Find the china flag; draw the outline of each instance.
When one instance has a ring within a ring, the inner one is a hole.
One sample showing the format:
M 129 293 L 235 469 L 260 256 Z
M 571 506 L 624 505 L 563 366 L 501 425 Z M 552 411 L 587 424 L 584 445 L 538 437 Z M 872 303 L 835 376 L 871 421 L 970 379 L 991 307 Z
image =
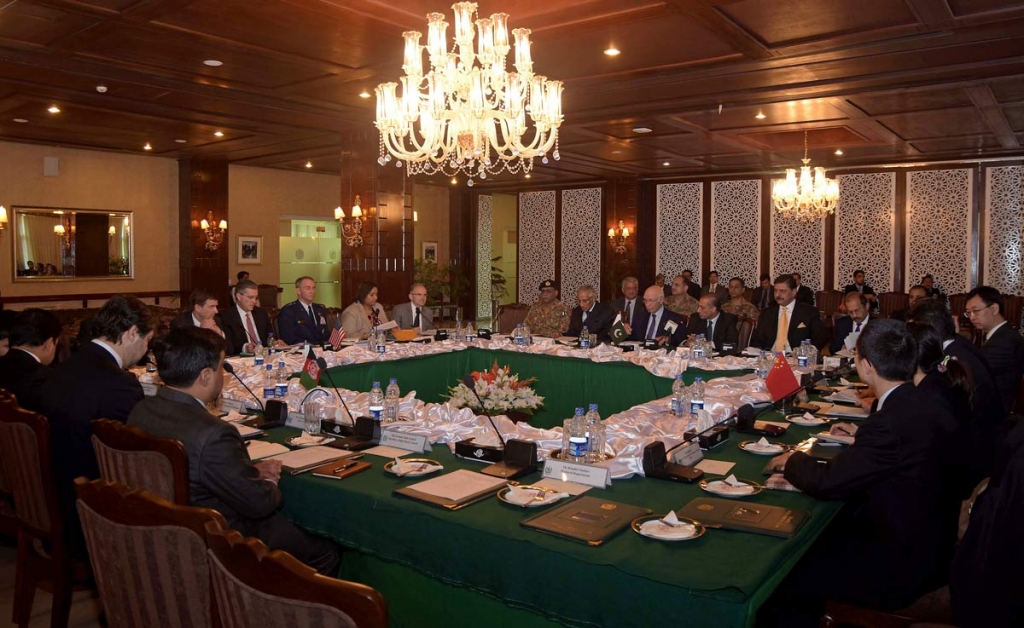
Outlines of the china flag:
M 799 389 L 799 383 L 791 367 L 781 352 L 780 352 L 766 378 L 765 383 L 772 397 L 773 402 L 777 402 L 791 394 Z

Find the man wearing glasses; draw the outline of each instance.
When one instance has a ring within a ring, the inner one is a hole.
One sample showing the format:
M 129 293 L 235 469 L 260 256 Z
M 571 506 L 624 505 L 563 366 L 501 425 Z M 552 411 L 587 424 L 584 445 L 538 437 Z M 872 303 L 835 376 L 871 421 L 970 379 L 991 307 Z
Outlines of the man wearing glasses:
M 578 306 L 571 311 L 569 328 L 565 336 L 578 337 L 585 325 L 591 334 L 596 335 L 597 342 L 608 342 L 609 335 L 615 316 L 615 311 L 611 306 L 596 302 L 596 292 L 592 286 L 586 285 L 577 289 Z
M 409 302 L 396 305 L 393 311 L 393 318 L 400 329 L 413 329 L 417 331 L 424 331 L 434 328 L 430 311 L 425 305 L 427 298 L 427 291 L 424 285 L 420 283 L 416 283 L 411 286 L 409 294 Z
M 656 341 L 659 346 L 663 346 L 667 344 L 671 347 L 675 347 L 686 340 L 686 326 L 681 315 L 671 311 L 664 307 L 664 294 L 662 289 L 656 286 L 651 286 L 644 292 L 643 301 L 645 310 L 640 313 L 630 331 L 630 340 L 645 342 L 649 340 Z
M 256 283 L 244 278 L 235 286 L 235 306 L 226 308 L 221 314 L 228 355 L 238 355 L 239 353 L 252 351 L 257 343 L 266 346 L 271 327 L 270 317 L 266 311 L 256 306 L 258 287 Z M 279 339 L 276 344 L 283 346 Z
M 985 334 L 985 340 L 981 348 L 982 353 L 992 369 L 996 384 L 1004 409 L 1008 413 L 1013 411 L 1024 373 L 1024 338 L 1005 320 L 1002 295 L 994 287 L 980 286 L 968 293 L 965 313 L 975 327 Z

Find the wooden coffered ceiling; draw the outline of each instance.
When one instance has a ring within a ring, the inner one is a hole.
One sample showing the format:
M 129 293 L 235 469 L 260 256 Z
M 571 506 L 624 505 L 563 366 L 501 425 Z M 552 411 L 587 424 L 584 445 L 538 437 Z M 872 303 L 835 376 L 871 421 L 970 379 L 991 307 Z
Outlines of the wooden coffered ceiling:
M 1017 0 L 480 0 L 480 14 L 507 11 L 511 27 L 531 27 L 536 71 L 565 81 L 560 161 L 536 166 L 533 179 L 567 181 L 600 177 L 721 174 L 776 171 L 799 162 L 806 130 L 814 164 L 832 168 L 881 163 L 1020 155 L 1024 134 L 1024 4 Z M 342 151 L 358 137 L 374 139 L 374 101 L 358 95 L 401 75 L 402 30 L 424 30 L 427 12 L 451 12 L 447 0 L 0 0 L 0 139 L 183 157 L 224 158 L 234 163 L 304 170 L 339 172 Z M 602 54 L 610 45 L 622 50 L 618 57 Z M 55 103 L 62 113 L 46 112 Z

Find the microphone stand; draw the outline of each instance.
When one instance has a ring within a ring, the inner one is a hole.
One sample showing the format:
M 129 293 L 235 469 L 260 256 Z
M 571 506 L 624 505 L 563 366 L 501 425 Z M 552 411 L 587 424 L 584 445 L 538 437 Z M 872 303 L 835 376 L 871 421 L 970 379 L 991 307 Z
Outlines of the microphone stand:
M 265 411 L 265 406 L 262 401 L 244 382 L 235 371 L 233 366 L 229 363 L 225 361 L 223 364 L 224 371 L 232 375 L 256 401 L 261 411 Z
M 264 428 L 276 427 L 285 424 L 287 417 L 287 405 L 280 401 L 276 400 L 268 400 L 265 404 L 245 383 L 238 375 L 230 363 L 224 362 L 223 367 L 225 371 L 233 376 L 258 403 L 263 416 L 243 422 L 243 424 L 253 427 Z
M 535 442 L 514 439 L 506 441 L 496 426 L 490 413 L 486 408 L 483 401 L 476 390 L 476 382 L 471 375 L 466 375 L 462 381 L 465 386 L 471 390 L 480 404 L 481 410 L 487 418 L 502 444 L 502 460 L 483 470 L 484 474 L 507 479 L 514 479 L 535 472 L 537 468 L 537 446 Z M 464 441 L 456 444 L 456 452 L 458 455 L 460 447 Z M 481 446 L 473 446 L 476 450 Z
M 332 377 L 329 372 L 325 358 L 321 357 L 316 360 L 318 366 L 325 375 L 330 383 L 343 407 L 348 415 L 351 423 L 354 427 L 355 423 L 355 418 L 340 393 Z

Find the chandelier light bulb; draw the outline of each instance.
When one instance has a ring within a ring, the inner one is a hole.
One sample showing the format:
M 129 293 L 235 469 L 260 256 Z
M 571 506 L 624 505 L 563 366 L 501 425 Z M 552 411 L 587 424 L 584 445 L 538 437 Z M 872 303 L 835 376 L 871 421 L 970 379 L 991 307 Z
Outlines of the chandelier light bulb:
M 780 215 L 790 216 L 803 221 L 812 221 L 820 219 L 834 212 L 839 200 L 839 189 L 837 180 L 828 178 L 823 167 L 811 168 L 808 154 L 807 131 L 804 135 L 804 156 L 798 179 L 796 169 L 791 168 L 786 170 L 786 178 L 773 182 L 772 197 L 773 206 Z

